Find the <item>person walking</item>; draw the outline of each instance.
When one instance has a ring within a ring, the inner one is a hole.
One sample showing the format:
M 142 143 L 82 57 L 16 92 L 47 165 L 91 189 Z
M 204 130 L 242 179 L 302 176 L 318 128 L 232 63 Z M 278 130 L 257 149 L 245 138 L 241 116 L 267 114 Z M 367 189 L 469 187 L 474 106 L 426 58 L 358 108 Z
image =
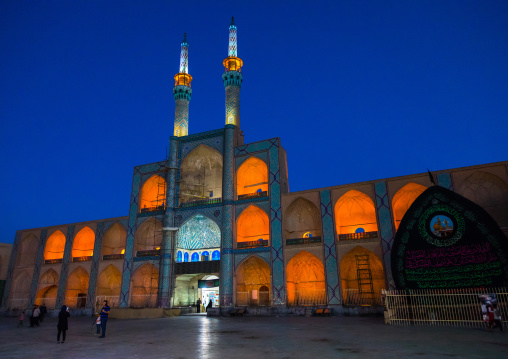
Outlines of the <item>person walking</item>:
M 108 305 L 108 301 L 106 300 L 104 300 L 104 304 L 102 308 L 101 309 L 100 316 L 102 331 L 101 337 L 100 335 L 99 338 L 105 338 L 107 319 L 108 321 L 108 316 L 110 311 L 110 307 Z
M 39 305 L 34 305 L 33 308 L 32 314 L 30 318 L 30 327 L 40 326 L 39 325 L 40 310 L 38 306 Z
M 502 316 L 501 316 L 499 308 L 497 307 L 497 303 L 494 303 L 493 305 L 494 323 L 493 329 L 498 328 L 499 328 L 502 333 L 503 331 L 503 329 Z
M 61 308 L 61 310 L 58 315 L 58 320 L 57 327 L 58 331 L 57 338 L 57 343 L 61 343 L 65 343 L 66 336 L 66 332 L 68 329 L 68 318 L 70 315 L 69 310 L 64 304 Z M 60 336 L 62 333 L 62 341 L 60 342 Z
M 197 301 L 196 300 L 197 313 L 200 313 L 201 305 L 201 301 L 199 297 Z
M 494 308 L 490 301 L 487 301 L 486 303 L 487 315 L 487 319 L 488 329 L 491 330 L 494 324 Z

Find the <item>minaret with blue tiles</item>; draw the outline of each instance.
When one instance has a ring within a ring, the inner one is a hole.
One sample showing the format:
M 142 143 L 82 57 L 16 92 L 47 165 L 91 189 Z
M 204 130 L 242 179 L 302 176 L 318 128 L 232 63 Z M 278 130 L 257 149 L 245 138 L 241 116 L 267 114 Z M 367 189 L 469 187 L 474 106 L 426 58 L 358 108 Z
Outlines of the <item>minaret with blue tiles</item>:
M 186 34 L 184 34 L 184 38 L 181 44 L 181 51 L 179 72 L 174 76 L 175 84 L 173 91 L 175 102 L 174 136 L 179 137 L 188 135 L 189 109 L 189 104 L 192 93 L 191 85 L 192 77 L 188 72 L 188 46 Z
M 225 72 L 222 77 L 226 93 L 226 114 L 225 125 L 235 125 L 240 138 L 239 139 L 238 144 L 243 144 L 243 141 L 240 129 L 240 93 L 243 77 L 241 70 L 243 62 L 237 55 L 237 28 L 234 21 L 234 17 L 232 17 L 231 23 L 229 29 L 229 38 L 228 57 L 222 62 L 225 68 Z

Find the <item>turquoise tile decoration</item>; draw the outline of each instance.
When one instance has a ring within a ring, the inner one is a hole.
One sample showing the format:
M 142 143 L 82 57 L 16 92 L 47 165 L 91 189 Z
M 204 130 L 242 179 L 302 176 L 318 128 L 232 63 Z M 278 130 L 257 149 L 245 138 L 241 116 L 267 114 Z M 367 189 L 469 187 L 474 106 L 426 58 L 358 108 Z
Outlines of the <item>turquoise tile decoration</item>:
M 69 265 L 71 260 L 72 247 L 74 238 L 74 234 L 75 226 L 70 224 L 67 229 L 66 239 L 62 264 L 60 275 L 55 308 L 60 308 L 64 304 L 67 281 Z
M 376 199 L 376 210 L 378 223 L 379 233 L 381 240 L 385 273 L 388 289 L 395 289 L 391 268 L 391 247 L 393 243 L 394 236 L 393 223 L 390 204 L 387 191 L 386 182 L 378 182 L 374 184 Z
M 95 294 L 97 283 L 100 257 L 101 257 L 102 244 L 102 240 L 104 235 L 106 231 L 105 222 L 102 221 L 97 224 L 97 228 L 95 232 L 95 238 L 94 247 L 90 272 L 87 300 L 86 303 L 86 308 L 95 308 Z M 110 225 L 114 223 L 113 221 Z
M 439 173 L 437 176 L 437 184 L 452 191 L 454 191 L 454 190 L 450 173 Z

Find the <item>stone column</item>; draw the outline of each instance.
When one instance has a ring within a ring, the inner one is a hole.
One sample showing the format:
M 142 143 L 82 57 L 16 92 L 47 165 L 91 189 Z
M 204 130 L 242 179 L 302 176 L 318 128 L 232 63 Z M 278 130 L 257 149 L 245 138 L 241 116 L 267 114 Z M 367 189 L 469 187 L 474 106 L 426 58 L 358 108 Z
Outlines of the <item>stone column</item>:
M 40 235 L 38 250 L 33 274 L 32 278 L 31 289 L 28 303 L 26 307 L 31 308 L 35 302 L 37 293 L 37 289 L 39 280 L 40 272 L 41 267 L 44 261 L 44 252 L 47 236 L 47 229 L 42 229 Z
M 105 230 L 105 222 L 98 222 L 95 234 L 95 239 L 90 276 L 86 306 L 87 309 L 95 309 L 95 304 L 96 290 L 100 259 L 101 259 L 102 240 Z
M 73 243 L 75 226 L 72 225 L 67 228 L 66 240 L 63 259 L 59 281 L 55 308 L 58 309 L 63 305 L 65 300 L 65 296 L 67 281 L 69 265 L 71 260 L 72 247 Z
M 12 284 L 13 279 L 12 277 L 17 258 L 17 254 L 18 248 L 20 244 L 22 231 L 17 231 L 11 252 L 11 256 L 9 262 L 7 274 L 6 281 L 3 294 L 3 298 L 0 300 L 2 305 L 0 309 L 5 310 L 9 307 L 7 303 L 9 299 L 10 292 L 10 288 Z M 11 303 L 9 303 L 10 308 Z
M 394 232 L 392 212 L 388 195 L 386 182 L 378 182 L 374 184 L 376 199 L 376 210 L 379 232 L 379 237 L 381 241 L 383 253 L 383 261 L 387 287 L 387 289 L 393 289 L 394 284 L 391 267 L 391 249 L 394 237 Z

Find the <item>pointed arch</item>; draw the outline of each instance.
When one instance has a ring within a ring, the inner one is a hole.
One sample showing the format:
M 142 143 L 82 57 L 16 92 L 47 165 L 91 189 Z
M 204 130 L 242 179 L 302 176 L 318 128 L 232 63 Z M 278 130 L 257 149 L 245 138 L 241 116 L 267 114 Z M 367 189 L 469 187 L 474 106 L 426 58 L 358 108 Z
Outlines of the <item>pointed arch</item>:
M 86 226 L 78 232 L 74 238 L 72 250 L 72 257 L 93 256 L 94 245 L 95 241 L 95 232 Z
M 255 245 L 255 243 L 260 241 L 268 246 L 269 236 L 269 218 L 265 211 L 258 207 L 253 205 L 251 205 L 242 211 L 237 220 L 237 243 L 242 243 Z
M 220 152 L 206 145 L 201 144 L 186 155 L 181 164 L 180 179 L 180 195 L 179 204 L 200 200 L 204 200 L 222 197 L 223 158 Z
M 140 212 L 147 212 L 161 210 L 165 209 L 166 192 L 167 184 L 164 178 L 158 175 L 152 175 L 149 179 L 145 181 L 140 191 L 139 208 Z
M 320 213 L 316 205 L 309 201 L 301 197 L 299 197 L 291 203 L 286 210 L 284 217 L 285 239 L 299 238 L 303 238 L 306 233 L 310 233 L 311 237 L 321 237 L 321 218 Z
M 59 281 L 59 277 L 57 273 L 54 269 L 50 268 L 42 275 L 39 281 L 35 304 L 39 305 L 43 304 L 49 308 L 53 308 L 55 307 L 58 288 Z
M 335 212 L 336 230 L 340 241 L 341 237 L 348 240 L 349 234 L 360 233 L 366 233 L 377 232 L 377 224 L 376 213 L 374 203 L 371 198 L 364 193 L 356 190 L 350 190 L 340 197 L 335 206 Z
M 508 184 L 503 180 L 494 174 L 482 171 L 479 171 L 472 174 L 465 179 L 457 189 L 458 193 L 486 209 L 490 207 L 501 206 L 508 206 Z
M 238 267 L 235 272 L 236 276 L 236 306 L 254 306 L 258 305 L 263 306 L 270 306 L 270 294 L 269 289 L 271 286 L 270 267 L 265 261 L 255 256 L 250 256 L 243 261 Z
M 10 306 L 12 309 L 16 308 L 21 309 L 25 309 L 28 299 L 30 295 L 31 282 L 31 278 L 29 274 L 24 270 L 16 276 L 13 282 L 11 291 L 10 292 Z
M 67 280 L 66 289 L 65 300 L 65 304 L 70 307 L 77 308 L 81 308 L 85 306 L 86 302 L 86 298 L 88 291 L 89 279 L 89 275 L 87 271 L 81 266 L 79 266 L 71 272 Z
M 101 296 L 116 297 L 120 296 L 121 286 L 121 273 L 114 265 L 110 264 L 101 272 L 98 279 L 97 284 L 96 296 Z
M 237 171 L 237 196 L 259 192 L 268 192 L 268 167 L 264 161 L 256 157 L 250 157 L 244 162 L 240 166 Z
M 326 304 L 325 278 L 324 265 L 316 256 L 306 251 L 302 251 L 297 254 L 288 262 L 286 275 L 287 281 L 288 305 L 292 306 L 305 305 L 317 305 Z
M 135 237 L 135 241 L 136 245 L 135 247 L 136 251 L 155 250 L 161 247 L 162 239 L 162 223 L 158 220 L 152 217 L 143 222 L 136 231 Z
M 149 263 L 145 263 L 137 269 L 132 277 L 131 307 L 135 308 L 156 307 L 157 301 L 158 285 L 159 271 L 155 266 Z
M 348 252 L 342 259 L 340 263 L 340 270 L 342 290 L 343 290 L 344 304 L 375 304 L 379 302 L 381 290 L 385 288 L 385 279 L 383 265 L 380 259 L 372 252 L 362 247 L 358 246 Z M 361 276 L 361 282 L 358 277 L 359 273 Z M 369 283 L 373 283 L 371 288 Z
M 219 226 L 211 219 L 205 216 L 198 214 L 191 218 L 181 226 L 178 232 L 177 247 L 188 250 L 193 250 L 207 248 L 220 248 L 221 244 L 221 232 Z
M 16 266 L 27 266 L 31 267 L 35 265 L 38 249 L 38 239 L 34 234 L 30 234 L 25 238 L 21 242 L 18 251 L 16 262 Z
M 416 198 L 428 188 L 419 184 L 413 183 L 409 183 L 404 186 L 393 196 L 392 203 L 392 208 L 394 219 L 395 229 L 397 230 L 404 215 Z
M 117 222 L 116 222 L 107 230 L 103 237 L 102 244 L 102 251 L 101 256 L 107 255 L 122 254 L 125 249 L 127 233 L 123 225 Z
M 57 230 L 49 236 L 46 242 L 44 254 L 44 259 L 47 260 L 58 259 L 62 259 L 64 252 L 66 239 L 65 235 L 61 231 Z

